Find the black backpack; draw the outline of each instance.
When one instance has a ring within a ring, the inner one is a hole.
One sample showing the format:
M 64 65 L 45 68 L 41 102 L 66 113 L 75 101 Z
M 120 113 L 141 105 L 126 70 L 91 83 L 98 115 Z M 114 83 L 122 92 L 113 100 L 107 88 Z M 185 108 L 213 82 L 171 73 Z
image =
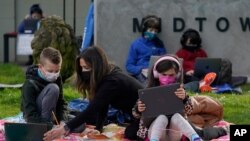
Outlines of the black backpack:
M 221 60 L 221 69 L 218 76 L 218 80 L 217 83 L 218 85 L 228 83 L 226 84 L 231 84 L 232 78 L 232 63 L 229 59 L 223 58 Z

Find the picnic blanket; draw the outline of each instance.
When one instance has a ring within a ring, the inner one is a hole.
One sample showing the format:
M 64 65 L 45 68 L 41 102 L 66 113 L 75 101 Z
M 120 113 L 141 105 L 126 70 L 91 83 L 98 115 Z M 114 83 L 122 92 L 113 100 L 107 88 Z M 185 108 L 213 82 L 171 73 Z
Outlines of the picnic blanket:
M 109 138 L 104 140 L 109 141 L 121 141 L 121 140 L 125 141 L 129 141 L 131 140 L 123 139 L 124 127 L 120 127 L 114 124 L 111 124 L 106 126 L 105 125 L 103 135 Z M 95 138 L 95 140 L 93 136 L 92 139 L 88 138 L 88 136 L 80 134 L 73 133 L 69 135 L 69 136 L 54 140 L 55 141 L 82 141 L 86 140 L 91 141 L 97 141 L 99 140 Z M 4 133 L 3 131 L 4 127 L 4 123 L 9 121 L 5 120 L 0 120 L 0 141 L 5 141 Z M 230 136 L 228 135 L 224 135 L 226 136 L 222 136 L 216 139 L 210 140 L 213 141 L 230 141 Z M 218 122 L 214 125 L 217 126 L 221 127 L 224 126 L 228 126 L 230 123 L 226 121 L 222 120 Z M 103 139 L 101 140 L 103 141 Z
M 105 138 L 105 141 L 119 141 L 123 139 L 124 132 L 125 128 L 123 127 L 121 127 L 115 124 L 110 124 L 106 126 L 105 125 L 103 133 L 98 135 L 86 135 L 79 133 L 73 133 L 68 136 L 64 137 L 63 137 L 60 139 L 53 140 L 56 141 L 82 141 L 86 140 L 91 141 L 98 140 L 103 141 Z M 4 128 L 4 124 L 5 122 L 9 122 L 11 121 L 4 120 L 0 120 L 0 141 L 5 141 Z
M 102 135 L 103 135 L 109 139 L 104 139 L 107 141 L 122 141 L 120 140 L 126 141 L 130 141 L 126 139 L 123 139 L 124 135 L 124 132 L 125 128 L 117 125 L 118 124 L 109 124 L 105 126 Z M 19 113 L 18 115 L 0 120 L 0 141 L 5 141 L 4 132 L 4 123 L 7 122 L 16 122 L 21 123 L 25 122 L 22 116 L 22 113 Z M 53 141 L 82 141 L 86 140 L 91 141 L 98 141 L 98 139 L 92 139 L 99 136 L 95 136 L 89 137 L 83 134 L 71 133 L 69 136 L 61 138 Z M 213 125 L 216 126 L 221 127 L 228 126 L 232 123 L 230 123 L 228 122 L 223 120 L 220 120 Z M 213 141 L 229 141 L 229 135 L 225 135 L 216 139 L 210 140 Z M 103 139 L 101 140 L 103 141 Z

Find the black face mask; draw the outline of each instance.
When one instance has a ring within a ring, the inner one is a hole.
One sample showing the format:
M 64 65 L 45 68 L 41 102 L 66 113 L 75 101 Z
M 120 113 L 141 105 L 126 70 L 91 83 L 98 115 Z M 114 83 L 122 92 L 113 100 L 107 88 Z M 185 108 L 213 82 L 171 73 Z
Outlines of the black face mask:
M 199 46 L 189 45 L 184 45 L 183 48 L 190 51 L 194 51 L 200 48 Z
M 83 73 L 82 71 L 80 75 L 83 82 L 88 83 L 90 82 L 90 79 L 91 71 L 83 71 Z

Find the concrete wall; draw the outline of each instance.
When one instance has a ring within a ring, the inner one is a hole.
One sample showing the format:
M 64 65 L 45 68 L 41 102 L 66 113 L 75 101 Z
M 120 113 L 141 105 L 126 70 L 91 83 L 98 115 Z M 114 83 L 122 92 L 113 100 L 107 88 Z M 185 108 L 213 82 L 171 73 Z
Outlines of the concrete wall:
M 29 9 L 31 5 L 35 3 L 39 3 L 44 12 L 45 16 L 52 15 L 57 15 L 62 17 L 63 19 L 63 0 L 0 0 L 0 10 L 1 8 L 0 17 L 0 24 L 1 22 L 0 31 L 0 62 L 3 62 L 3 37 L 2 35 L 7 32 L 13 32 L 17 30 L 18 25 L 29 12 Z M 90 2 L 90 0 L 76 0 L 76 25 L 75 29 L 76 33 L 76 36 L 82 35 L 85 18 Z M 65 9 L 65 21 L 73 27 L 74 26 L 73 17 L 74 19 L 73 13 L 74 15 L 73 11 L 74 5 L 73 0 L 65 0 L 66 4 Z M 10 42 L 10 53 L 9 51 L 10 57 L 10 62 L 15 62 L 15 41 L 17 40 L 11 39 Z M 23 59 L 23 57 L 18 56 L 16 59 L 17 62 Z
M 169 53 L 175 53 L 180 47 L 179 41 L 183 31 L 190 27 L 200 31 L 203 43 L 203 47 L 207 52 L 210 57 L 216 57 L 229 58 L 233 64 L 233 75 L 246 75 L 250 76 L 250 63 L 248 62 L 250 59 L 249 55 L 250 51 L 250 19 L 249 19 L 249 23 L 244 32 L 240 19 L 241 17 L 244 24 L 246 18 L 250 18 L 250 11 L 249 10 L 250 4 L 249 0 L 188 0 L 182 1 L 184 0 L 95 0 L 95 43 L 102 46 L 106 51 L 109 58 L 123 68 L 131 42 L 141 34 L 138 32 L 133 32 L 133 18 L 137 18 L 140 22 L 141 18 L 149 14 L 154 14 L 162 18 L 162 31 L 159 35 L 165 44 Z M 175 18 L 181 18 L 185 23 L 185 28 L 179 20 L 174 25 Z M 202 18 L 207 18 L 203 22 Z

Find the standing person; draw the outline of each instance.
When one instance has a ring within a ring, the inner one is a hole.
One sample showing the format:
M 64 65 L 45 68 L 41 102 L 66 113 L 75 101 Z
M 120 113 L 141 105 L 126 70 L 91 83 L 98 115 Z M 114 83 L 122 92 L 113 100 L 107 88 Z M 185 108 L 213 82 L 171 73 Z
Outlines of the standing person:
M 142 20 L 142 36 L 138 38 L 131 44 L 126 63 L 126 70 L 137 79 L 142 83 L 145 84 L 146 78 L 143 74 L 144 70 L 147 73 L 149 64 L 150 56 L 159 56 L 167 53 L 164 45 L 162 41 L 157 37 L 157 35 L 160 31 L 161 27 L 160 22 L 160 18 L 154 15 L 150 15 L 145 17 Z
M 77 83 L 77 87 L 79 92 L 88 94 L 90 102 L 86 110 L 82 112 L 72 120 L 68 122 L 63 126 L 58 127 L 53 129 L 45 134 L 44 141 L 51 140 L 61 137 L 61 135 L 66 134 L 73 130 L 73 129 L 86 122 L 90 116 L 94 116 L 95 125 L 97 130 L 102 131 L 103 125 L 105 120 L 107 116 L 109 105 L 125 113 L 129 114 L 132 119 L 132 114 L 131 110 L 135 103 L 138 98 L 137 90 L 142 88 L 142 85 L 132 77 L 124 73 L 117 67 L 113 65 L 109 64 L 106 56 L 104 52 L 101 48 L 95 46 L 91 46 L 83 50 L 79 57 L 77 58 L 76 63 Z
M 196 81 L 200 79 L 194 77 L 194 66 L 196 58 L 201 57 L 199 58 L 207 57 L 207 53 L 202 49 L 202 44 L 201 46 L 202 40 L 199 33 L 199 32 L 193 29 L 187 29 L 183 34 L 180 40 L 180 42 L 182 46 L 182 48 L 177 51 L 176 54 L 179 58 L 183 58 L 184 79 L 185 82 L 183 83 L 189 83 L 187 82 Z
M 202 140 L 189 123 L 181 114 L 176 113 L 171 116 L 160 115 L 151 123 L 150 127 L 145 127 L 141 119 L 140 122 L 139 129 L 137 133 L 138 136 L 143 139 L 147 137 L 152 141 L 164 141 L 169 140 L 174 141 L 181 140 L 182 134 L 189 138 L 190 141 L 200 141 Z M 153 68 L 149 77 L 148 87 L 153 87 L 157 86 L 168 85 L 177 82 L 182 72 L 182 68 L 177 57 L 171 55 L 167 55 L 160 58 L 155 62 Z M 185 105 L 185 113 L 187 114 L 192 111 L 192 105 L 188 95 L 185 91 L 182 83 L 179 88 L 175 91 L 176 96 L 182 100 Z M 146 105 L 139 99 L 136 105 L 133 110 L 134 117 L 141 118 L 141 112 L 145 111 Z M 175 132 L 179 132 L 178 136 Z M 164 129 L 168 129 L 167 131 Z M 148 129 L 146 129 L 149 128 L 149 132 Z
M 60 71 L 62 62 L 62 58 L 60 52 L 52 47 L 48 47 L 43 50 L 40 55 L 39 63 L 37 65 L 33 65 L 28 68 L 26 74 L 26 79 L 22 88 L 21 109 L 23 113 L 24 119 L 28 122 L 33 122 L 37 123 L 44 122 L 49 123 L 53 122 L 52 113 L 53 111 L 59 121 L 65 121 L 67 118 L 67 105 L 63 97 L 62 80 L 60 75 Z

